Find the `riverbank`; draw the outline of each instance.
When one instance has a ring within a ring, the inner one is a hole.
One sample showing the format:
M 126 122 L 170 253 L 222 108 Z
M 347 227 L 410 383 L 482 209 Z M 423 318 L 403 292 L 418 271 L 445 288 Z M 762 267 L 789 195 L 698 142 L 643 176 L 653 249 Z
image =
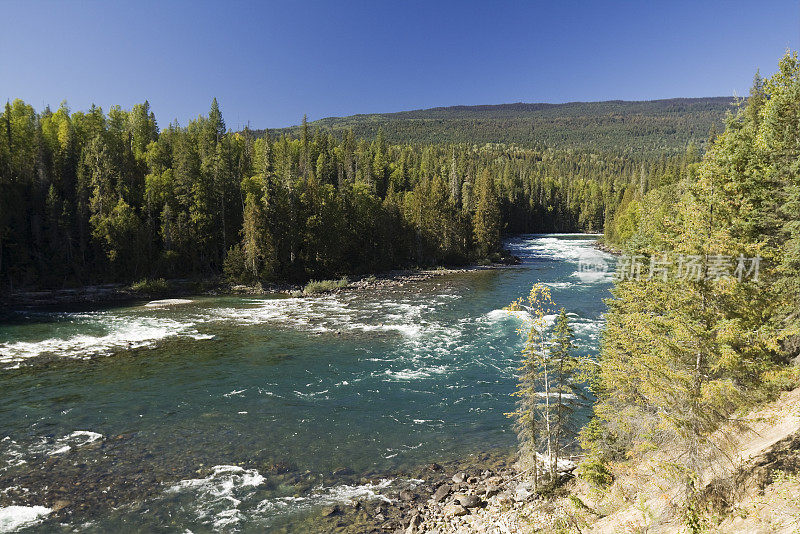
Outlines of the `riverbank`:
M 502 310 L 537 281 L 552 285 L 559 304 L 575 312 L 576 338 L 581 350 L 593 351 L 601 325 L 606 279 L 584 281 L 575 273 L 581 259 L 601 255 L 579 236 L 531 236 L 514 239 L 509 246 L 525 262 L 517 267 L 486 266 L 395 273 L 351 281 L 348 286 L 316 299 L 234 296 L 142 299 L 134 305 L 72 313 L 19 312 L 4 327 L 0 351 L 8 361 L 3 384 L 8 401 L 0 412 L 0 506 L 51 510 L 30 533 L 71 532 L 90 522 L 96 531 L 117 531 L 131 525 L 150 531 L 168 525 L 194 531 L 227 530 L 285 532 L 337 531 L 349 525 L 350 532 L 392 532 L 408 528 L 416 514 L 420 527 L 467 528 L 524 505 L 486 492 L 491 482 L 507 497 L 518 489 L 511 454 L 517 440 L 504 414 L 511 410 L 521 341 L 518 319 Z M 504 449 L 506 465 L 480 459 L 472 453 L 496 447 Z M 430 498 L 444 483 L 452 486 L 444 500 L 434 503 Z M 476 497 L 478 506 L 456 499 L 459 493 Z M 545 499 L 534 499 L 523 506 L 534 506 Z M 443 469 L 425 469 L 436 461 Z M 464 482 L 452 481 L 462 471 Z
M 617 255 L 621 255 L 623 251 L 618 247 L 614 245 L 607 243 L 600 239 L 599 239 L 594 243 L 594 248 L 610 254 Z
M 66 455 L 49 456 L 0 474 L 0 486 L 7 488 L 0 492 L 0 516 L 31 510 L 43 510 L 41 526 L 59 523 L 90 524 L 103 516 L 108 509 L 120 507 L 147 507 L 149 502 L 176 489 L 209 481 L 214 491 L 235 491 L 235 486 L 271 487 L 279 485 L 296 488 L 296 493 L 282 500 L 309 501 L 324 488 L 329 488 L 315 508 L 284 527 L 289 532 L 345 533 L 422 532 L 446 525 L 456 526 L 486 513 L 479 511 L 496 502 L 522 503 L 531 499 L 532 494 L 513 467 L 514 458 L 510 451 L 502 449 L 468 455 L 460 459 L 422 465 L 402 471 L 355 473 L 345 469 L 318 475 L 293 471 L 289 465 L 279 463 L 274 465 L 250 464 L 193 468 L 191 462 L 171 465 L 169 469 L 144 472 L 137 467 L 147 456 L 136 461 L 129 446 L 134 436 L 97 437 Z M 225 481 L 217 478 L 227 473 L 231 478 Z M 96 453 L 104 453 L 98 465 Z M 108 463 L 112 461 L 117 465 L 112 469 Z M 119 463 L 127 467 L 120 472 Z
M 24 308 L 33 309 L 78 308 L 121 305 L 149 300 L 161 301 L 166 304 L 173 300 L 180 300 L 195 296 L 253 295 L 258 296 L 281 294 L 289 296 L 311 296 L 346 291 L 363 291 L 402 286 L 408 283 L 426 280 L 439 276 L 510 267 L 519 264 L 519 259 L 511 256 L 507 262 L 459 267 L 441 267 L 430 269 L 405 269 L 347 278 L 347 284 L 329 291 L 322 291 L 311 294 L 303 292 L 304 285 L 281 283 L 266 283 L 255 285 L 228 284 L 219 278 L 191 279 L 173 279 L 151 284 L 103 284 L 56 290 L 25 290 L 13 291 L 4 295 L 0 304 L 0 311 Z
M 530 532 L 572 532 L 584 514 L 568 497 L 566 482 L 572 479 L 571 469 L 562 472 L 560 484 L 555 488 L 536 490 L 530 480 L 516 468 L 514 454 L 494 452 L 473 455 L 458 461 L 430 464 L 411 475 L 411 487 L 381 494 L 381 499 L 368 501 L 358 500 L 325 508 L 322 512 L 322 520 L 315 523 L 313 531 L 324 533 L 377 533 L 392 532 L 398 534 L 494 533 L 503 534 Z

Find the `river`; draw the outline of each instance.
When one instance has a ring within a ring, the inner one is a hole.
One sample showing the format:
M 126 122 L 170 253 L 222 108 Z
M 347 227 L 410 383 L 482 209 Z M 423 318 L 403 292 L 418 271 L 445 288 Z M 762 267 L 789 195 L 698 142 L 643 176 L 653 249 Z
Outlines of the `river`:
M 505 414 L 511 409 L 521 346 L 520 319 L 501 309 L 527 292 L 535 281 L 550 285 L 555 303 L 570 312 L 579 352 L 595 354 L 612 275 L 578 272 L 579 261 L 611 261 L 610 256 L 593 248 L 594 237 L 582 235 L 529 235 L 510 239 L 506 246 L 523 260 L 520 266 L 445 275 L 396 287 L 308 298 L 199 297 L 168 307 L 140 305 L 80 312 L 18 311 L 0 327 L 0 531 L 45 532 L 120 532 L 303 531 L 322 505 L 352 498 L 378 498 L 383 488 L 402 482 L 383 474 L 481 451 L 513 448 L 516 439 Z

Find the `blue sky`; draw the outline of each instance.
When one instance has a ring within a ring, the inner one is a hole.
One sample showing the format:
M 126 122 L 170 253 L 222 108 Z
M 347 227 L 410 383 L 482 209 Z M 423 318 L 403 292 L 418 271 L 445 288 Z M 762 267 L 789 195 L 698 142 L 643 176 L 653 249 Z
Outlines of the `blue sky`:
M 462 104 L 588 101 L 614 99 L 636 100 L 688 96 L 746 94 L 756 68 L 769 75 L 787 48 L 797 49 L 800 41 L 800 8 L 797 1 L 723 2 L 644 1 L 458 2 L 411 1 L 317 2 L 211 2 L 169 0 L 158 2 L 48 2 L 7 0 L 0 4 L 4 22 L 0 37 L 0 98 L 22 98 L 38 109 L 67 100 L 73 110 L 117 104 L 127 108 L 148 98 L 162 126 L 177 118 L 182 124 L 208 109 L 212 97 L 217 96 L 228 126 L 275 127 L 298 123 L 305 112 L 310 120 L 330 116 L 393 111 Z

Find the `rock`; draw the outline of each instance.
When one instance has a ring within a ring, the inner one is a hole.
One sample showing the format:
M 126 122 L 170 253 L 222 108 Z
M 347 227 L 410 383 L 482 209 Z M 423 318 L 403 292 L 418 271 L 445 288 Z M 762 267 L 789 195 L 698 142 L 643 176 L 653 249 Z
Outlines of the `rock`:
M 483 501 L 478 497 L 474 495 L 456 494 L 454 497 L 457 502 L 464 508 L 474 508 L 482 505 Z
M 479 480 L 477 477 L 470 477 L 467 479 L 467 483 L 471 485 L 477 484 Z
M 498 486 L 488 486 L 486 489 L 485 494 L 487 498 L 493 497 L 494 496 L 500 494 L 501 490 L 502 489 Z
M 52 511 L 58 511 L 70 505 L 70 501 L 61 499 L 62 500 L 57 500 L 52 506 Z
M 466 479 L 467 477 L 466 473 L 462 472 L 453 475 L 452 480 L 454 483 L 459 484 L 463 483 Z
M 354 471 L 348 468 L 342 467 L 341 468 L 335 469 L 332 473 L 333 476 L 338 476 L 353 475 Z
M 443 469 L 442 466 L 437 463 L 433 463 L 428 466 L 428 468 L 432 471 L 440 471 Z
M 449 494 L 451 490 L 451 486 L 447 484 L 443 484 L 437 488 L 432 497 L 433 501 L 438 503 L 442 501 Z
M 503 481 L 502 477 L 496 476 L 492 476 L 494 477 L 486 478 L 485 482 L 487 486 L 500 486 L 503 482 Z
M 409 502 L 415 500 L 416 496 L 414 493 L 408 490 L 402 490 L 399 494 L 399 498 L 404 501 Z
M 386 518 L 385 517 L 382 513 L 378 513 L 374 518 L 375 521 L 378 522 L 382 523 L 385 522 Z
M 444 511 L 446 516 L 457 517 L 463 516 L 467 514 L 468 510 L 459 504 L 452 503 L 445 506 Z
M 517 502 L 524 502 L 530 499 L 534 494 L 529 488 L 528 484 L 520 483 L 516 488 L 513 495 L 513 500 Z
M 322 510 L 323 516 L 328 517 L 338 515 L 341 513 L 339 506 L 330 506 L 332 507 L 327 507 Z
M 422 523 L 422 519 L 420 518 L 418 513 L 415 512 L 411 517 L 411 521 L 408 522 L 408 526 L 406 529 L 405 534 L 417 534 L 417 527 Z

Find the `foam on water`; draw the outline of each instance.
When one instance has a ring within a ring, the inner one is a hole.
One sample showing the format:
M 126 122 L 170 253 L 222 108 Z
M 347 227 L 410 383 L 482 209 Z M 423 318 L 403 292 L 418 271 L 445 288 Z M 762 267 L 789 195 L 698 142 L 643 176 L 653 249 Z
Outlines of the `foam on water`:
M 413 340 L 437 334 L 437 325 L 425 321 L 425 316 L 435 311 L 437 307 L 460 297 L 446 292 L 446 287 L 444 293 L 430 295 L 424 299 L 408 299 L 393 301 L 391 296 L 374 300 L 356 293 L 304 298 L 284 298 L 250 299 L 235 307 L 206 307 L 203 302 L 186 299 L 169 299 L 151 302 L 142 307 L 127 310 L 89 313 L 41 313 L 45 320 L 65 325 L 64 335 L 35 340 L 13 338 L 0 342 L 0 367 L 19 367 L 20 362 L 40 356 L 54 356 L 72 358 L 86 358 L 114 353 L 121 350 L 153 347 L 168 338 L 181 337 L 200 341 L 214 339 L 214 334 L 197 330 L 202 325 L 212 328 L 215 323 L 230 323 L 246 326 L 263 324 L 313 333 L 379 333 L 396 334 L 407 340 Z
M 54 355 L 62 357 L 83 358 L 108 354 L 118 350 L 141 348 L 151 346 L 168 337 L 176 336 L 193 337 L 200 339 L 208 338 L 195 329 L 192 322 L 183 322 L 168 318 L 149 316 L 117 315 L 111 312 L 93 314 L 66 314 L 66 320 L 90 331 L 100 329 L 106 333 L 101 334 L 83 333 L 62 337 L 54 337 L 38 341 L 12 341 L 0 343 L 0 364 L 10 364 L 45 355 Z M 64 319 L 64 314 L 60 314 L 60 318 Z
M 583 268 L 577 269 L 570 276 L 578 279 L 580 284 L 595 284 L 608 283 L 613 280 L 613 255 L 594 248 L 595 239 L 577 234 L 576 235 L 542 236 L 526 236 L 510 240 L 508 246 L 515 254 L 523 258 L 532 259 L 565 261 Z M 559 281 L 551 281 L 546 284 L 554 288 L 565 288 L 575 284 L 571 282 Z
M 392 502 L 378 492 L 392 485 L 393 480 L 385 479 L 378 482 L 359 485 L 351 485 L 343 484 L 329 487 L 319 486 L 315 488 L 306 496 L 294 496 L 263 498 L 262 487 L 266 479 L 256 470 L 227 465 L 213 466 L 211 475 L 204 478 L 183 480 L 166 490 L 166 494 L 176 494 L 191 498 L 190 508 L 195 516 L 196 520 L 217 530 L 235 529 L 236 525 L 244 521 L 268 519 L 276 515 L 308 508 L 367 499 L 380 499 L 388 502 Z
M 212 468 L 212 473 L 204 478 L 183 480 L 166 490 L 167 493 L 192 493 L 193 506 L 198 520 L 205 524 L 210 524 L 217 530 L 232 526 L 241 521 L 242 513 L 239 508 L 243 500 L 247 498 L 253 489 L 263 484 L 266 480 L 257 470 L 228 465 L 217 465 Z
M 49 514 L 52 510 L 43 506 L 10 506 L 6 507 L 0 507 L 0 533 L 7 533 L 14 532 L 23 528 L 33 526 Z
M 435 366 L 419 368 L 411 368 L 400 370 L 387 370 L 383 373 L 388 377 L 388 380 L 397 381 L 404 381 L 424 379 L 433 377 L 435 375 L 439 375 L 447 373 L 450 369 L 445 365 Z
M 0 473 L 10 468 L 19 466 L 27 463 L 21 446 L 9 436 L 7 436 L 0 440 Z
M 153 308 L 158 307 L 172 306 L 186 304 L 190 304 L 195 301 L 188 299 L 180 299 L 174 298 L 172 299 L 166 299 L 156 300 L 146 303 L 145 307 Z
M 336 504 L 344 504 L 353 502 L 357 500 L 379 500 L 389 503 L 393 501 L 379 492 L 394 484 L 394 479 L 383 479 L 378 482 L 359 485 L 351 485 L 343 484 L 330 487 L 318 486 L 308 496 L 296 497 L 281 497 L 263 500 L 258 505 L 257 512 L 267 516 L 314 507 Z
M 503 309 L 496 309 L 489 312 L 484 316 L 484 320 L 490 323 L 499 323 L 505 321 L 514 321 L 522 326 L 527 328 L 532 324 L 534 319 L 528 311 L 524 310 L 517 310 L 511 311 Z M 552 327 L 555 323 L 557 316 L 556 314 L 547 314 L 541 317 L 542 325 L 545 329 Z
M 407 337 L 419 336 L 423 328 L 413 320 L 418 319 L 423 307 L 400 302 L 394 309 L 399 312 L 382 314 L 383 321 L 378 323 L 371 322 L 375 315 L 375 308 L 365 306 L 362 300 L 356 295 L 329 295 L 321 297 L 289 298 L 266 299 L 254 302 L 255 306 L 218 309 L 198 318 L 199 322 L 228 321 L 243 325 L 274 324 L 275 326 L 319 333 L 350 331 L 373 332 L 381 331 L 398 333 Z M 390 303 L 380 302 L 381 306 L 392 307 Z
M 63 454 L 75 448 L 79 448 L 90 444 L 102 439 L 102 434 L 89 431 L 75 431 L 67 435 L 53 441 L 49 439 L 45 438 L 40 442 L 30 447 L 28 452 L 32 454 L 42 454 L 52 456 L 52 455 Z

